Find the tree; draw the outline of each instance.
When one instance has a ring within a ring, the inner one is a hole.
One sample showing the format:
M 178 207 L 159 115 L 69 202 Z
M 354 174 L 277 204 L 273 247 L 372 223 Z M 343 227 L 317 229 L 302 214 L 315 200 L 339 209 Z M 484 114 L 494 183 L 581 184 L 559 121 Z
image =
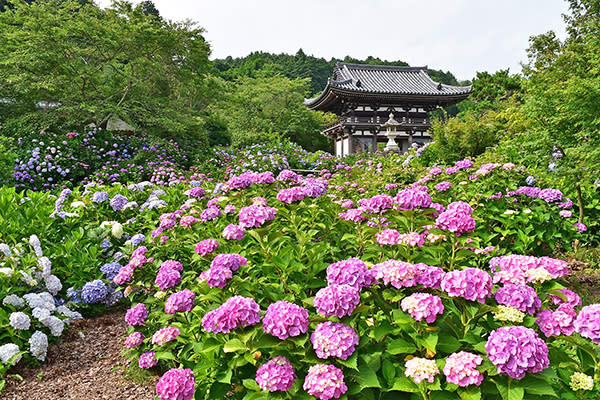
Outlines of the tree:
M 103 127 L 112 117 L 118 117 L 142 130 L 171 135 L 194 135 L 201 125 L 198 116 L 206 104 L 203 82 L 209 67 L 209 48 L 202 35 L 204 31 L 188 21 L 181 23 L 160 20 L 127 2 L 115 2 L 110 8 L 102 9 L 92 4 L 82 5 L 75 1 L 47 0 L 28 4 L 22 1 L 12 0 L 10 9 L 0 14 L 0 98 L 11 100 L 0 105 L 0 117 L 27 115 L 51 114 L 59 127 L 80 128 L 90 123 Z M 40 102 L 49 106 L 40 110 Z
M 144 15 L 150 16 L 154 16 L 156 19 L 161 20 L 162 18 L 159 12 L 154 3 L 150 0 L 145 0 L 138 4 L 137 6 L 141 11 Z

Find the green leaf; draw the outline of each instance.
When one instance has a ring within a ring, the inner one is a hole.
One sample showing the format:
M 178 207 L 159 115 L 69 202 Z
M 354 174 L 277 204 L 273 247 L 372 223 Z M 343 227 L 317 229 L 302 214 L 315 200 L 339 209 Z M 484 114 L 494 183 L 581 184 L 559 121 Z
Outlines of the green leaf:
M 412 343 L 400 338 L 390 341 L 387 348 L 388 353 L 393 354 L 413 354 L 416 350 L 416 346 Z
M 394 384 L 391 389 L 392 390 L 414 393 L 418 393 L 420 389 L 419 388 L 413 381 L 405 376 L 400 376 L 395 380 Z
M 473 385 L 463 388 L 458 388 L 457 392 L 460 397 L 461 400 L 480 400 L 481 398 L 481 389 L 478 387 Z
M 356 380 L 362 388 L 370 388 L 368 387 L 376 388 L 380 388 L 381 385 L 377 377 L 376 373 L 367 363 L 361 362 L 358 369 L 360 373 L 356 376 Z
M 437 348 L 438 350 L 445 353 L 452 353 L 456 351 L 462 347 L 462 345 L 459 340 L 449 334 L 444 334 L 439 337 Z
M 494 382 L 503 400 L 523 400 L 524 396 L 524 391 L 523 387 L 515 386 L 515 382 L 509 378 L 507 383 L 506 381 L 494 380 Z
M 382 372 L 385 379 L 388 384 L 388 385 L 392 385 L 396 372 L 395 368 L 392 362 L 386 359 L 385 359 L 382 364 Z
M 347 360 L 338 360 L 339 364 L 340 364 L 348 368 L 355 369 L 353 370 L 359 371 L 358 369 L 357 362 L 358 358 L 356 350 Z
M 438 332 L 427 332 L 420 340 L 426 349 L 432 351 L 430 352 L 436 353 L 436 348 L 438 341 Z
M 223 347 L 224 352 L 227 353 L 243 350 L 247 349 L 245 345 L 238 339 L 231 339 L 231 340 L 224 344 Z
M 558 397 L 556 393 L 552 387 L 550 383 L 545 380 L 541 379 L 537 379 L 533 376 L 530 375 L 521 380 L 520 383 L 524 387 L 526 392 L 533 395 L 540 395 L 547 396 Z
M 250 390 L 255 391 L 259 391 L 261 390 L 255 379 L 244 379 L 242 382 L 243 386 Z

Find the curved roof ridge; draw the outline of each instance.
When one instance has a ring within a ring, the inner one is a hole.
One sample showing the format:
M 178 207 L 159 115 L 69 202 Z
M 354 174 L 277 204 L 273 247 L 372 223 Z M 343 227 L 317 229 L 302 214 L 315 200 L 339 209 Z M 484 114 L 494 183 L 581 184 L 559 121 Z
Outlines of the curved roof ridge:
M 350 63 L 339 61 L 336 62 L 336 67 L 340 69 L 345 66 L 346 67 L 360 69 L 383 70 L 413 71 L 423 70 L 428 71 L 428 65 L 422 66 L 404 66 L 388 65 L 366 64 Z

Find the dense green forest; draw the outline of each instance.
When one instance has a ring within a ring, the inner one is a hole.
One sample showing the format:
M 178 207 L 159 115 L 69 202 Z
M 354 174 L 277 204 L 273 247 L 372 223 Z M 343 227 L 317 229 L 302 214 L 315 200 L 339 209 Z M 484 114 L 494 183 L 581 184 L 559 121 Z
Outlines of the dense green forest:
M 242 76 L 255 77 L 269 75 L 280 74 L 290 79 L 305 78 L 310 78 L 311 95 L 316 95 L 325 87 L 328 78 L 332 76 L 332 71 L 336 62 L 341 61 L 351 63 L 356 63 L 376 65 L 406 66 L 410 65 L 403 61 L 388 61 L 370 56 L 363 60 L 347 56 L 343 59 L 332 58 L 328 61 L 324 59 L 305 54 L 300 48 L 295 55 L 283 54 L 275 54 L 257 51 L 252 53 L 245 57 L 218 59 L 214 60 L 214 67 L 220 77 L 230 81 Z M 440 70 L 429 69 L 430 76 L 436 81 L 446 84 L 455 85 L 459 84 L 456 78 L 450 71 L 444 72 Z

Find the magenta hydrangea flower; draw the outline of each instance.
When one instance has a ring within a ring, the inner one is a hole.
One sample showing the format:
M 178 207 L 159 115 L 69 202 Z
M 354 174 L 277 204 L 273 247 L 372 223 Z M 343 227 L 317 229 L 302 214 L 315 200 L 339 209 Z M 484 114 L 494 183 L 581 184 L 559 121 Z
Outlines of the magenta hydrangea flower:
M 118 273 L 117 274 L 113 279 L 113 283 L 117 285 L 122 285 L 127 282 L 130 282 L 133 276 L 134 270 L 134 268 L 127 265 L 119 269 Z
M 540 191 L 538 197 L 542 200 L 548 203 L 550 203 L 562 201 L 563 197 L 563 195 L 561 191 L 557 189 L 547 188 L 549 189 L 544 189 Z
M 425 319 L 427 323 L 433 323 L 437 318 L 437 314 L 441 315 L 444 311 L 444 307 L 441 299 L 437 296 L 426 293 L 416 293 L 404 298 L 401 302 L 401 307 L 403 311 L 408 312 L 417 322 Z
M 260 366 L 256 374 L 256 381 L 262 390 L 267 390 L 271 392 L 280 391 L 286 391 L 291 389 L 296 378 L 296 375 L 290 362 L 284 357 L 278 356 L 273 358 L 266 363 Z
M 450 182 L 446 181 L 442 181 L 435 186 L 435 189 L 439 191 L 447 191 L 452 185 Z
M 539 267 L 543 267 L 545 269 L 555 278 L 559 278 L 568 275 L 569 271 L 568 263 L 564 260 L 556 259 L 544 256 L 538 259 Z
M 417 284 L 430 288 L 439 289 L 441 288 L 441 283 L 445 275 L 445 271 L 441 268 L 433 266 L 429 266 L 420 262 L 419 264 L 414 264 L 417 270 L 416 279 Z
M 591 339 L 596 344 L 600 344 L 600 304 L 594 304 L 583 307 L 579 313 L 574 323 L 575 330 L 582 336 Z
M 193 187 L 187 191 L 187 195 L 189 196 L 198 198 L 203 196 L 205 194 L 205 190 L 201 187 Z
M 512 307 L 524 312 L 534 315 L 541 307 L 541 301 L 533 288 L 527 285 L 523 285 L 511 284 L 509 283 L 500 288 L 495 292 L 494 297 L 499 304 Z
M 133 307 L 129 309 L 126 313 L 125 317 L 125 321 L 131 326 L 140 326 L 144 324 L 148 316 L 148 312 L 145 304 L 140 303 Z
M 169 314 L 174 314 L 178 312 L 184 312 L 191 311 L 194 306 L 194 301 L 196 294 L 192 291 L 188 289 L 184 289 L 183 291 L 177 292 L 170 295 L 165 304 L 165 312 Z
M 210 221 L 215 219 L 221 216 L 222 214 L 221 210 L 217 207 L 213 206 L 215 207 L 209 207 L 203 210 L 200 215 L 201 220 L 204 222 Z
M 165 269 L 161 268 L 157 274 L 155 281 L 155 283 L 162 291 L 166 290 L 175 286 L 181 282 L 181 276 L 180 272 L 174 269 Z
M 538 313 L 536 323 L 539 327 L 546 337 L 564 335 L 568 336 L 572 335 L 575 330 L 574 323 L 577 317 L 577 313 L 570 304 L 564 303 L 559 306 L 557 310 L 553 311 L 546 309 L 543 310 Z
M 138 362 L 139 367 L 145 369 L 149 369 L 157 365 L 158 360 L 155 357 L 155 352 L 150 351 L 152 352 L 146 352 L 140 355 Z
M 309 323 L 307 310 L 295 304 L 285 301 L 278 301 L 268 306 L 263 321 L 263 331 L 277 337 L 282 340 L 291 337 L 299 336 L 307 331 Z
M 329 285 L 334 284 L 346 284 L 354 287 L 359 290 L 369 286 L 373 283 L 373 278 L 370 271 L 362 260 L 355 258 L 352 258 L 340 261 L 330 264 L 327 268 L 327 281 Z
M 278 193 L 276 197 L 277 200 L 282 202 L 288 204 L 299 201 L 302 201 L 306 195 L 301 187 L 293 187 L 291 188 L 281 189 Z
M 483 361 L 481 356 L 471 353 L 462 351 L 457 353 L 454 353 L 447 357 L 443 371 L 448 382 L 459 385 L 461 387 L 465 387 L 470 385 L 474 385 L 478 386 L 482 383 L 484 376 L 477 368 Z
M 243 239 L 245 235 L 245 231 L 243 227 L 233 224 L 229 224 L 229 225 L 225 227 L 222 233 L 222 237 L 223 237 L 228 240 L 237 240 L 239 241 Z
M 195 389 L 195 379 L 191 369 L 171 369 L 161 376 L 156 386 L 156 392 L 160 399 L 161 400 L 193 400 Z
M 241 208 L 238 214 L 239 222 L 239 226 L 246 229 L 251 228 L 256 228 L 262 226 L 266 221 L 274 219 L 277 209 L 273 207 L 269 207 L 253 205 L 251 206 Z
M 319 290 L 316 295 L 314 301 L 314 305 L 317 311 L 325 317 L 336 316 L 340 318 L 351 315 L 354 310 L 360 301 L 360 292 L 354 287 L 346 284 L 342 285 L 333 284 Z
M 183 266 L 180 262 L 173 260 L 167 260 L 163 262 L 162 261 L 160 268 L 160 270 L 174 270 L 180 272 L 183 270 Z
M 344 376 L 342 370 L 330 364 L 315 364 L 309 368 L 309 370 L 304 382 L 303 388 L 311 395 L 321 400 L 329 400 L 334 398 L 338 398 L 347 391 L 347 387 L 344 381 Z
M 159 330 L 154 333 L 152 337 L 152 343 L 160 346 L 168 342 L 176 339 L 180 334 L 179 328 L 174 326 L 169 326 L 171 327 L 166 327 Z
M 336 323 L 329 321 L 317 325 L 310 338 L 317 357 L 324 359 L 331 357 L 336 357 L 345 360 L 353 354 L 355 350 L 355 346 L 359 345 L 359 337 L 352 327 L 342 323 Z
M 392 196 L 385 194 L 381 194 L 365 199 L 359 199 L 359 205 L 365 208 L 371 212 L 377 214 L 385 212 L 387 210 L 392 208 L 394 204 L 394 199 Z
M 205 331 L 216 333 L 227 333 L 238 328 L 257 324 L 260 320 L 260 307 L 253 299 L 240 296 L 234 296 L 229 299 L 218 308 L 206 313 L 202 319 L 202 324 Z
M 466 268 L 463 270 L 457 270 L 446 273 L 441 284 L 441 289 L 445 291 L 450 297 L 461 297 L 473 301 L 484 303 L 486 298 L 490 296 L 493 285 L 491 276 L 485 271 L 475 268 Z
M 247 259 L 239 254 L 231 253 L 232 254 L 226 253 L 228 254 L 219 254 L 215 257 L 211 263 L 211 267 L 224 267 L 229 269 L 235 272 L 241 266 L 247 265 Z
M 253 183 L 255 173 L 251 171 L 242 173 L 238 176 L 231 176 L 229 180 L 227 181 L 226 185 L 229 190 L 238 189 L 243 189 L 251 186 Z
M 327 191 L 327 187 L 328 185 L 326 180 L 318 179 L 306 178 L 302 184 L 302 191 L 304 195 L 310 197 L 315 198 L 323 196 Z
M 143 334 L 139 332 L 134 332 L 128 336 L 125 340 L 125 344 L 124 342 L 126 348 L 131 348 L 136 347 L 142 344 L 145 338 Z
M 548 352 L 548 348 L 544 341 L 540 338 L 534 330 L 521 326 L 510 326 L 508 327 L 502 327 L 492 332 L 489 337 L 485 347 L 489 359 L 497 368 L 499 373 L 505 374 L 514 379 L 522 379 L 526 373 L 534 373 L 541 372 L 549 366 Z
M 229 280 L 233 277 L 233 273 L 231 269 L 228 268 L 221 265 L 212 266 L 207 270 L 202 272 L 198 278 L 199 281 L 206 281 L 209 287 L 215 287 L 224 288 Z
M 394 245 L 400 243 L 401 239 L 401 233 L 394 229 L 387 228 L 380 232 L 376 233 L 376 241 L 381 245 Z
M 475 228 L 475 221 L 472 217 L 473 210 L 469 204 L 461 201 L 457 201 L 449 204 L 446 210 L 440 213 L 436 220 L 436 226 L 440 229 L 452 232 L 459 235 L 473 231 Z
M 202 256 L 212 253 L 218 249 L 219 245 L 217 240 L 213 239 L 206 239 L 197 243 L 195 247 L 195 252 L 198 254 Z
M 565 301 L 557 295 L 553 294 L 549 294 L 549 298 L 553 305 L 569 304 L 574 308 L 582 305 L 582 301 L 580 296 L 575 292 L 568 289 L 561 289 L 557 290 L 565 297 Z
M 282 170 L 277 177 L 278 182 L 279 181 L 287 181 L 296 182 L 299 180 L 299 176 L 294 172 L 290 170 Z
M 274 174 L 270 171 L 260 173 L 256 174 L 256 178 L 252 181 L 255 183 L 260 184 L 270 184 L 274 182 L 275 180 Z
M 234 205 L 228 204 L 224 206 L 224 213 L 227 214 L 233 214 L 237 212 L 237 208 Z
M 374 279 L 378 281 L 382 281 L 386 285 L 390 284 L 398 289 L 404 287 L 411 287 L 416 285 L 417 268 L 415 265 L 405 262 L 391 259 L 375 265 L 371 268 L 371 273 Z
M 459 170 L 468 169 L 472 167 L 473 166 L 473 162 L 471 160 L 467 159 L 463 159 L 463 160 L 458 161 L 455 163 L 455 167 Z
M 395 198 L 395 202 L 398 209 L 403 210 L 411 210 L 419 208 L 426 208 L 430 206 L 432 202 L 431 198 L 428 192 L 428 188 L 424 186 L 415 186 L 406 188 L 398 192 Z
M 191 226 L 199 221 L 199 219 L 193 216 L 189 216 L 189 215 L 181 218 L 180 221 L 179 220 L 181 226 L 187 227 L 191 227 Z

